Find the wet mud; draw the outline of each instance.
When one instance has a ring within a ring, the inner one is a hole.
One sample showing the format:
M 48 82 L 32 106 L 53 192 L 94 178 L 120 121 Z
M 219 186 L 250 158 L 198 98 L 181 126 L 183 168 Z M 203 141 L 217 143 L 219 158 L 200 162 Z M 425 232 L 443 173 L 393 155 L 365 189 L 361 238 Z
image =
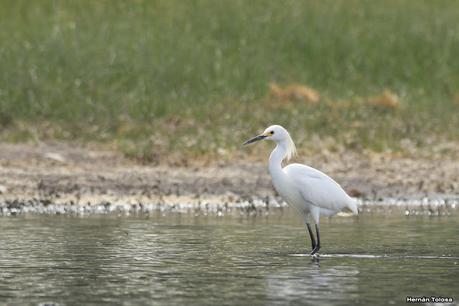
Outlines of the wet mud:
M 217 211 L 233 207 L 280 207 L 284 205 L 272 187 L 266 162 L 249 160 L 235 162 L 231 161 L 178 167 L 167 165 L 142 165 L 113 152 L 87 147 L 64 144 L 0 144 L 0 210 L 3 214 L 18 212 L 64 213 L 68 212 L 133 211 L 182 208 L 193 209 L 197 207 Z M 416 159 L 388 156 L 381 154 L 358 154 L 353 152 L 346 154 L 318 154 L 299 161 L 320 169 L 338 181 L 350 195 L 359 198 L 364 207 L 373 205 L 406 206 L 420 206 L 435 214 L 437 208 L 445 209 L 456 208 L 459 197 L 459 164 L 454 160 L 442 160 Z

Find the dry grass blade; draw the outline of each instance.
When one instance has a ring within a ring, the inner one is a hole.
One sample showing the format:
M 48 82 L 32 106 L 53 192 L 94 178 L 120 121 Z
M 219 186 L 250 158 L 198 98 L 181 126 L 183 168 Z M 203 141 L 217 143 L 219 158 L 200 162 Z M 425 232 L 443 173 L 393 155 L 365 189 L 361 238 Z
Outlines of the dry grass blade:
M 269 95 L 271 99 L 279 100 L 283 104 L 290 102 L 304 102 L 308 104 L 316 104 L 320 101 L 320 96 L 318 92 L 311 88 L 304 85 L 295 83 L 282 87 L 276 83 L 273 82 L 269 84 Z
M 382 94 L 378 96 L 372 97 L 367 100 L 369 104 L 384 107 L 390 109 L 396 109 L 400 107 L 400 100 L 398 96 L 394 93 L 389 90 L 385 89 Z

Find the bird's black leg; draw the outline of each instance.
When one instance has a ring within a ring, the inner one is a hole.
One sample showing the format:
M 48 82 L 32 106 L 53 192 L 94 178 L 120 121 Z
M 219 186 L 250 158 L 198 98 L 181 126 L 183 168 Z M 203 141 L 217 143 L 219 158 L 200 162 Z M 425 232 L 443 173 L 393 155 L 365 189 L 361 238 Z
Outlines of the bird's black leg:
M 310 255 L 312 255 L 316 254 L 319 250 L 321 246 L 320 247 L 320 243 L 319 226 L 316 224 L 315 224 L 317 240 L 317 243 L 315 247 L 312 251 Z
M 311 242 L 312 250 L 314 250 L 316 246 L 316 242 L 310 225 L 309 223 L 306 223 L 308 231 L 310 236 Z

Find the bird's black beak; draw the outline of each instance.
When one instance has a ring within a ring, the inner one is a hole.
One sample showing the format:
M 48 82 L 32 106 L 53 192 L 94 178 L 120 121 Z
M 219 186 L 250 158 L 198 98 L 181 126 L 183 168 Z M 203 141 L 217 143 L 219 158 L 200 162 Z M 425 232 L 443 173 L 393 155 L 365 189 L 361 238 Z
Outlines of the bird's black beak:
M 247 145 L 264 139 L 268 136 L 263 135 L 259 135 L 257 136 L 252 138 L 243 143 L 243 145 Z

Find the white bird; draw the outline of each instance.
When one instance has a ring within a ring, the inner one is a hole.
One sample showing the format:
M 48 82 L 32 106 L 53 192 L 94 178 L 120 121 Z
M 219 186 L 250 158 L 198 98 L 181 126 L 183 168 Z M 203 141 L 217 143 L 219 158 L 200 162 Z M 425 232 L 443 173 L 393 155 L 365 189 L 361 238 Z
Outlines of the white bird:
M 277 145 L 270 155 L 269 164 L 269 170 L 272 180 L 274 188 L 289 205 L 297 209 L 302 216 L 307 227 L 311 240 L 312 250 L 311 255 L 316 254 L 320 250 L 319 219 L 320 216 L 331 216 L 343 210 L 349 210 L 354 214 L 358 214 L 358 210 L 356 201 L 346 194 L 340 185 L 327 175 L 320 171 L 308 166 L 296 163 L 288 165 L 282 168 L 282 160 L 289 159 L 296 154 L 296 148 L 294 143 L 287 130 L 281 126 L 277 125 L 272 125 L 266 129 L 263 133 L 245 142 L 244 145 L 263 140 L 273 140 Z M 311 218 L 315 225 L 317 240 L 317 244 L 315 239 L 309 222 Z

